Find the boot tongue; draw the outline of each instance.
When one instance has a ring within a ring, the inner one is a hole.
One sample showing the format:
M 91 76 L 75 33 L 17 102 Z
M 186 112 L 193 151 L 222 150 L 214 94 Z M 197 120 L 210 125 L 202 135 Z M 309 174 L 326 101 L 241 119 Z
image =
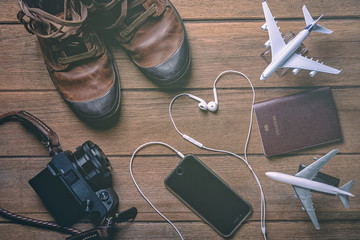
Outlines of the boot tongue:
M 47 12 L 53 15 L 56 15 L 64 11 L 64 0 L 28 0 L 27 2 L 30 8 L 39 8 L 46 12 Z

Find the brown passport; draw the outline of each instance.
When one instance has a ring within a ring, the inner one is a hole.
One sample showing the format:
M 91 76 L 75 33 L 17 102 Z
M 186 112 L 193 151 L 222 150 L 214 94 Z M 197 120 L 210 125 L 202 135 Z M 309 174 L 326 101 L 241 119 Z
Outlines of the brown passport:
M 330 87 L 323 87 L 317 89 L 258 103 L 254 104 L 254 108 L 256 117 L 265 155 L 270 157 L 276 155 L 331 142 L 341 140 L 342 136 L 338 117 L 334 101 Z

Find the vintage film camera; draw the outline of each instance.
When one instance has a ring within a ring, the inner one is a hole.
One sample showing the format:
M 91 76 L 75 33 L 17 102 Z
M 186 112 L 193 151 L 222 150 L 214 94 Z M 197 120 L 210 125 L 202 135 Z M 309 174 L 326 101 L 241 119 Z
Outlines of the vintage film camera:
M 42 200 L 44 204 L 55 219 L 57 223 L 63 226 L 68 226 L 74 223 L 80 218 L 86 216 L 90 218 L 95 224 L 99 224 L 105 217 L 115 213 L 118 203 L 118 197 L 112 186 L 112 180 L 110 170 L 111 166 L 108 159 L 99 147 L 90 141 L 87 141 L 73 153 L 69 151 L 57 153 L 53 158 L 41 172 L 29 181 L 29 183 Z

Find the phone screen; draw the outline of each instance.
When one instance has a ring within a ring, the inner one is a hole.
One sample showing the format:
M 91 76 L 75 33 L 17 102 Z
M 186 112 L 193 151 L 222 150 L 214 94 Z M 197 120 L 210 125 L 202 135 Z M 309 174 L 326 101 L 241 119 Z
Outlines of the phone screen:
M 251 214 L 252 210 L 251 205 L 231 189 L 227 184 L 202 162 L 193 155 L 189 154 L 182 159 L 178 165 L 169 175 L 165 180 L 165 184 L 169 190 L 173 193 L 221 235 L 225 237 L 231 236 L 244 220 Z

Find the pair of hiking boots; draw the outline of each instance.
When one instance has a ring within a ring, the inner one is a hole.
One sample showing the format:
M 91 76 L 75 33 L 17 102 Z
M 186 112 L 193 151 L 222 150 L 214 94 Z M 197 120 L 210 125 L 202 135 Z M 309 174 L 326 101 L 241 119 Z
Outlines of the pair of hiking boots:
M 190 51 L 186 32 L 181 18 L 169 0 L 18 0 L 21 10 L 18 14 L 18 19 L 30 33 L 35 34 L 38 38 L 47 69 L 56 88 L 67 103 L 79 117 L 91 120 L 100 120 L 109 118 L 117 112 L 120 104 L 120 89 L 119 76 L 115 62 L 99 36 L 110 38 L 120 44 L 138 68 L 148 77 L 158 84 L 171 84 L 181 78 L 188 71 L 190 64 Z

